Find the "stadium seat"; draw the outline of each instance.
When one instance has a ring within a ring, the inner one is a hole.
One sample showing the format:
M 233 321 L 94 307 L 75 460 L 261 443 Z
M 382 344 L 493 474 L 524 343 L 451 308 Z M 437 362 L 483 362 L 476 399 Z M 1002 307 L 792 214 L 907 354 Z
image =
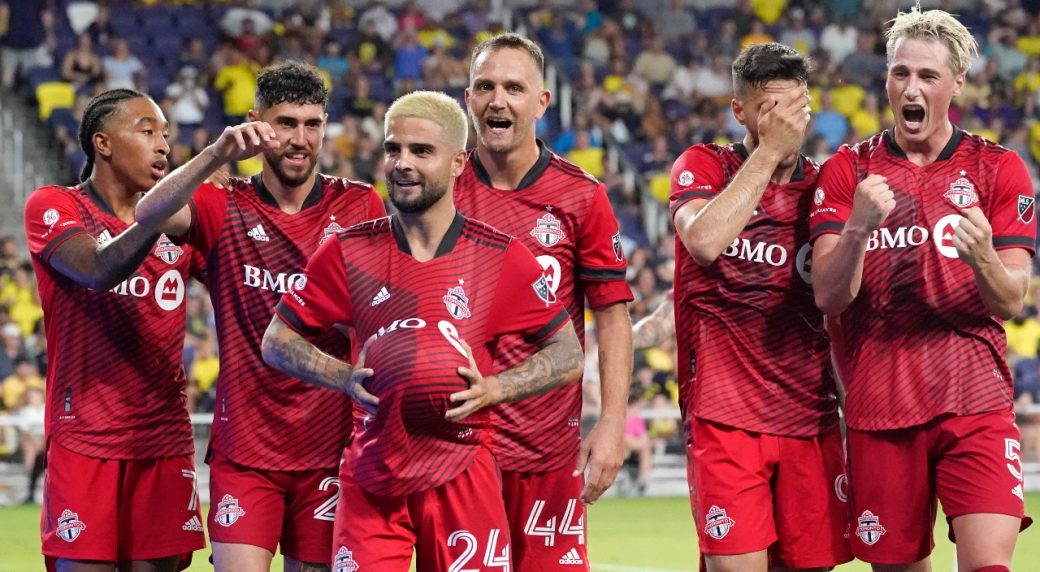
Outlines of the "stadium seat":
M 56 81 L 44 82 L 38 85 L 35 92 L 39 110 L 39 118 L 44 121 L 48 120 L 53 110 L 58 108 L 71 109 L 75 104 L 76 95 L 74 88 L 71 83 Z
M 54 67 L 37 67 L 29 69 L 26 73 L 26 79 L 31 89 L 35 91 L 39 85 L 49 82 L 60 82 L 61 78 L 60 74 Z

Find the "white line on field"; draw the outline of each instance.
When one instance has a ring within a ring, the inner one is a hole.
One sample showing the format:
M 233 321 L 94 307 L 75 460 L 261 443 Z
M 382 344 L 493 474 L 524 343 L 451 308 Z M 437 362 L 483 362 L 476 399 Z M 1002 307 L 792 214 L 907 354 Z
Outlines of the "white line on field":
M 592 570 L 596 571 L 611 572 L 687 572 L 682 570 L 672 569 L 652 568 L 640 566 L 635 566 L 611 564 L 598 564 L 592 563 Z

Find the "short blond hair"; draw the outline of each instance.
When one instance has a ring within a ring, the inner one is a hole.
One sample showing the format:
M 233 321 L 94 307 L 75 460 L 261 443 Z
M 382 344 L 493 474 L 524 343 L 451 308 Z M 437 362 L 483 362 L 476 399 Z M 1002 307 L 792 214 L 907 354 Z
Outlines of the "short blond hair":
M 943 43 L 948 49 L 950 54 L 948 64 L 951 70 L 957 75 L 966 73 L 974 58 L 978 56 L 978 44 L 968 29 L 951 14 L 945 11 L 937 9 L 922 11 L 919 5 L 914 7 L 908 12 L 899 12 L 892 21 L 889 29 L 885 33 L 887 58 L 891 60 L 898 40 L 906 38 L 917 38 L 934 40 Z
M 457 152 L 465 149 L 468 137 L 468 126 L 466 115 L 458 101 L 444 93 L 432 91 L 416 91 L 400 97 L 391 105 L 385 114 L 384 135 L 388 132 L 391 122 L 397 118 L 408 117 L 426 119 L 434 122 L 443 128 L 447 142 L 453 146 L 452 151 Z

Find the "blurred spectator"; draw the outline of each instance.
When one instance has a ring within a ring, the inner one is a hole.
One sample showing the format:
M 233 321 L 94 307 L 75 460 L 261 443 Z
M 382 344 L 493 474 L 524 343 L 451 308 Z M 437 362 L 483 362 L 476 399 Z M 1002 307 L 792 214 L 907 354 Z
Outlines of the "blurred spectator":
M 384 41 L 389 42 L 398 30 L 398 23 L 396 18 L 392 12 L 387 8 L 384 0 L 374 0 L 366 10 L 361 15 L 358 21 L 358 28 L 364 28 L 371 24 L 373 29 Z
M 75 47 L 66 54 L 63 60 L 61 71 L 62 79 L 72 84 L 79 90 L 91 87 L 102 80 L 104 76 L 101 58 L 93 51 L 93 45 L 90 35 L 86 33 L 77 35 Z
M 668 43 L 688 37 L 697 30 L 696 23 L 684 0 L 668 0 L 668 7 L 656 13 L 654 17 L 655 29 L 662 39 Z
M 227 65 L 218 70 L 214 79 L 214 88 L 222 94 L 225 125 L 236 125 L 242 123 L 254 103 L 256 88 L 256 74 L 258 70 L 254 64 L 248 61 L 244 54 L 236 48 L 231 48 L 228 52 L 229 56 Z
M 785 26 L 779 38 L 779 42 L 791 47 L 805 55 L 810 55 L 816 50 L 817 44 L 816 34 L 805 26 L 805 12 L 800 8 L 795 8 L 790 11 L 789 25 Z
M 332 40 L 325 44 L 323 53 L 317 60 L 317 66 L 321 68 L 330 78 L 336 84 L 338 84 L 347 77 L 350 67 L 349 62 L 344 53 L 342 45 L 338 41 Z
M 219 360 L 216 347 L 216 340 L 214 332 L 208 332 L 198 339 L 193 360 L 188 375 L 189 386 L 192 390 L 189 395 L 189 410 L 193 412 L 212 412 L 215 401 L 215 382 L 219 373 Z
M 48 7 L 50 3 L 43 0 L 1 0 L 0 5 L 0 23 L 6 23 L 5 33 L 0 38 L 0 67 L 2 67 L 2 88 L 9 89 L 13 87 L 16 80 L 29 70 L 39 67 L 49 67 L 52 63 L 52 56 L 46 44 L 45 20 L 49 17 Z
M 848 55 L 856 51 L 857 45 L 858 31 L 848 23 L 846 19 L 842 18 L 827 25 L 823 30 L 820 37 L 820 47 L 829 55 L 830 61 L 836 65 L 840 65 Z
M 401 40 L 396 49 L 394 64 L 394 79 L 400 81 L 409 78 L 418 80 L 422 78 L 422 63 L 429 54 L 426 48 L 418 43 L 416 32 L 405 28 L 401 35 Z
M 0 289 L 0 302 L 7 310 L 10 317 L 18 327 L 21 335 L 26 338 L 32 335 L 43 316 L 42 309 L 39 302 L 37 289 L 33 279 L 33 270 L 31 264 L 27 261 L 23 261 L 12 269 L 10 277 L 4 280 Z
M 110 40 L 115 35 L 112 29 L 109 18 L 110 15 L 109 8 L 106 3 L 102 2 L 97 4 L 97 14 L 94 21 L 87 27 L 86 32 L 91 37 L 92 45 L 100 49 L 107 47 Z
M 887 60 L 883 52 L 878 53 L 878 37 L 874 31 L 861 31 L 857 37 L 857 50 L 844 58 L 840 64 L 840 68 L 846 78 L 855 78 L 856 83 L 864 87 L 880 86 L 884 84 L 887 67 Z
M 208 80 L 210 75 L 209 73 L 210 55 L 206 50 L 206 46 L 204 40 L 198 36 L 192 36 L 185 41 L 185 45 L 183 50 L 179 56 L 179 65 L 181 70 L 186 66 L 190 66 L 195 68 L 199 74 L 198 81 L 201 84 L 205 84 Z
M 639 496 L 645 494 L 653 464 L 653 450 L 646 422 L 641 416 L 641 412 L 645 404 L 642 394 L 637 385 L 630 390 L 628 401 L 628 409 L 626 421 L 625 438 L 626 457 L 635 456 L 637 460 L 638 470 L 636 478 L 636 491 Z
M 191 66 L 185 66 L 180 70 L 174 82 L 169 85 L 166 90 L 166 96 L 172 100 L 170 119 L 177 124 L 178 128 L 193 130 L 203 123 L 210 101 L 205 89 L 198 82 L 198 70 Z
M 113 37 L 110 42 L 110 55 L 104 57 L 102 63 L 105 79 L 106 89 L 113 89 L 122 88 L 129 89 L 135 89 L 138 83 L 143 81 L 145 69 L 142 63 L 130 50 L 129 45 L 125 38 Z
M 246 30 L 246 21 L 250 22 L 248 32 L 253 34 L 264 35 L 273 29 L 274 23 L 270 17 L 261 10 L 240 6 L 236 6 L 227 10 L 220 22 L 220 29 L 231 38 L 239 38 Z
M 0 393 L 2 397 L 4 408 L 10 411 L 14 411 L 18 409 L 24 404 L 26 395 L 30 388 L 44 389 L 45 383 L 36 368 L 35 364 L 25 357 L 16 359 L 12 373 L 0 380 Z
M 823 92 L 820 101 L 821 109 L 814 114 L 813 120 L 812 133 L 823 137 L 832 151 L 836 150 L 843 142 L 849 130 L 848 122 L 844 116 L 834 110 L 832 103 L 832 95 L 828 92 Z
M 258 33 L 255 21 L 249 17 L 241 19 L 240 30 L 234 42 L 236 47 L 251 59 L 257 59 L 260 53 L 260 49 L 266 44 L 266 40 Z
M 1016 76 L 1024 70 L 1028 60 L 1027 56 L 1018 49 L 1017 44 L 1018 34 L 1013 28 L 995 27 L 989 36 L 990 56 L 995 63 L 998 77 L 1005 82 L 1013 82 Z
M 18 362 L 29 358 L 25 349 L 23 337 L 20 329 L 17 324 L 9 322 L 0 327 L 0 380 L 4 380 L 15 373 L 15 366 Z
M 402 32 L 411 32 L 416 33 L 425 26 L 426 19 L 422 11 L 419 9 L 414 0 L 410 0 L 405 6 L 398 19 L 398 29 Z
M 389 43 L 380 36 L 376 30 L 373 22 L 369 21 L 363 24 L 355 42 L 352 46 L 352 51 L 361 66 L 367 71 L 383 73 L 392 56 L 392 49 Z
M 25 399 L 25 403 L 17 410 L 12 418 L 17 424 L 20 434 L 20 443 L 24 468 L 27 476 L 27 494 L 23 502 L 27 504 L 35 503 L 35 492 L 40 478 L 43 474 L 44 466 L 45 387 L 32 385 L 28 388 Z
M 575 134 L 575 140 L 574 147 L 565 155 L 567 159 L 593 176 L 598 178 L 602 178 L 604 171 L 603 158 L 604 160 L 604 150 L 600 147 L 596 147 L 591 144 L 589 133 L 586 131 L 580 131 Z
M 676 60 L 664 48 L 664 40 L 659 36 L 655 36 L 650 39 L 647 47 L 638 55 L 633 65 L 632 73 L 645 81 L 652 87 L 663 88 L 671 78 L 677 67 Z
M 761 21 L 755 20 L 752 24 L 750 32 L 742 37 L 741 40 L 740 49 L 742 50 L 749 46 L 754 44 L 769 43 L 774 41 L 774 39 L 766 30 L 765 24 Z

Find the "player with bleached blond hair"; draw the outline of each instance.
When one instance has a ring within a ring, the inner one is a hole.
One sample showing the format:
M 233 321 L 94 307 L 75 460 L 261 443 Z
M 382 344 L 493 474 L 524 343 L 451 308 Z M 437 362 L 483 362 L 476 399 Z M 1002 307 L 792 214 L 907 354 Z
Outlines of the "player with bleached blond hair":
M 968 29 L 947 11 L 911 9 L 893 19 L 887 37 L 888 71 L 886 86 L 895 127 L 855 145 L 842 147 L 824 166 L 809 216 L 814 243 L 813 283 L 817 305 L 829 316 L 841 316 L 832 338 L 847 391 L 846 406 L 851 514 L 850 537 L 854 554 L 880 570 L 928 570 L 937 500 L 941 501 L 956 543 L 961 572 L 1009 572 L 1017 534 L 1032 521 L 1025 516 L 1019 438 L 1012 407 L 1012 379 L 1005 359 L 1006 343 L 1002 321 L 1020 313 L 1029 283 L 1036 231 L 1034 191 L 1025 165 L 1016 153 L 954 126 L 947 115 L 952 98 L 962 91 L 966 71 L 978 48 Z

